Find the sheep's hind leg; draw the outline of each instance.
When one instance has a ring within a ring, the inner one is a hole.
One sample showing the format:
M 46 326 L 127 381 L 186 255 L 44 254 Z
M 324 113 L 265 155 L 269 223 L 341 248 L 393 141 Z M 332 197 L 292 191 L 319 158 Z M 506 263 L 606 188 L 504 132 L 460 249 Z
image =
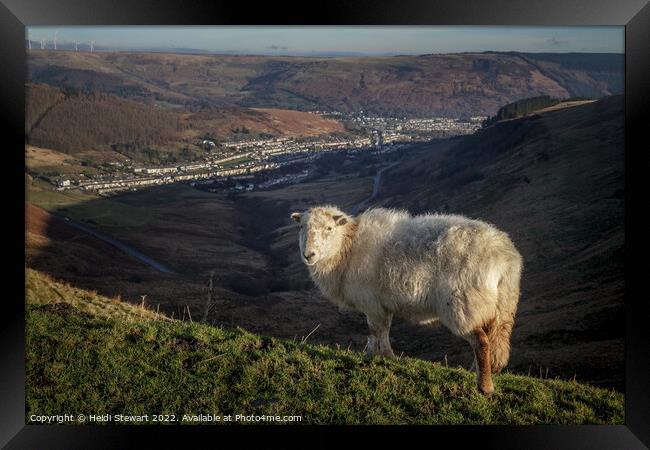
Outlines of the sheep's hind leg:
M 493 393 L 494 389 L 491 373 L 491 357 L 488 337 L 483 328 L 477 327 L 468 339 L 474 350 L 477 373 L 477 383 L 479 391 L 488 396 L 489 396 Z
M 367 344 L 366 349 L 365 351 L 366 355 L 371 356 L 379 354 L 379 342 L 377 338 L 372 333 L 368 336 L 367 340 Z
M 367 316 L 367 321 L 370 332 L 368 339 L 368 344 L 366 352 L 369 355 L 380 355 L 388 357 L 393 357 L 395 356 L 390 343 L 389 334 L 392 315 L 387 315 L 379 318 Z

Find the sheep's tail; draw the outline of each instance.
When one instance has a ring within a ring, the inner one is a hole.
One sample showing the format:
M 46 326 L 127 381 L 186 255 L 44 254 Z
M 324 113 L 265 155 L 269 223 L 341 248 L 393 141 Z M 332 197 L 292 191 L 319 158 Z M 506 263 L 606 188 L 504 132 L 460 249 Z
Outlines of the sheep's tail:
M 520 294 L 520 279 L 522 267 L 521 257 L 517 254 L 509 263 L 498 284 L 498 293 L 497 314 L 493 321 L 485 328 L 488 336 L 491 356 L 491 366 L 492 372 L 500 372 L 507 364 L 509 359 L 510 349 L 511 334 L 514 323 L 514 319 Z

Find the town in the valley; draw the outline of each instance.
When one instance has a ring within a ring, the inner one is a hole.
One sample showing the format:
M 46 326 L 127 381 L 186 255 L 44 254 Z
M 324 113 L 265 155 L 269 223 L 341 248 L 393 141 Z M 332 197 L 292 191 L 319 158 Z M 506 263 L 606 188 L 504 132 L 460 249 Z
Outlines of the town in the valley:
M 206 136 L 198 139 L 195 144 L 204 150 L 202 160 L 163 166 L 146 166 L 138 164 L 129 159 L 109 163 L 110 169 L 97 174 L 68 174 L 47 179 L 59 190 L 73 189 L 105 194 L 136 190 L 143 187 L 181 182 L 212 192 L 228 192 L 249 191 L 300 182 L 311 175 L 314 161 L 326 154 L 338 153 L 348 159 L 356 159 L 362 152 L 370 153 L 381 163 L 382 156 L 405 150 L 409 143 L 473 133 L 481 126 L 486 117 L 477 116 L 466 119 L 438 117 L 430 118 L 400 118 L 370 117 L 361 113 L 348 117 L 336 112 L 316 112 L 315 114 L 347 120 L 362 132 L 346 138 L 338 136 L 324 136 L 308 139 L 295 139 L 286 137 L 218 142 Z

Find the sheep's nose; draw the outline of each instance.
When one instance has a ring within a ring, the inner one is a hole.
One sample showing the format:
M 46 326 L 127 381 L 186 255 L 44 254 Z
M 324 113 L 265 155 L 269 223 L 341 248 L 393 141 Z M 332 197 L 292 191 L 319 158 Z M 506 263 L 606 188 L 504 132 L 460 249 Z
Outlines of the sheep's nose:
M 311 251 L 313 252 L 304 252 L 303 255 L 306 260 L 310 260 L 315 254 L 315 252 Z

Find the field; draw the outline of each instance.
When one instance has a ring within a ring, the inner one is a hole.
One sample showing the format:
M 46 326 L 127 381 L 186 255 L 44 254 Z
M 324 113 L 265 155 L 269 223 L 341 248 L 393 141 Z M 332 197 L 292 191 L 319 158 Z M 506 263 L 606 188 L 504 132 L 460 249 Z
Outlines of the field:
M 45 173 L 51 172 L 63 174 L 96 173 L 96 169 L 83 166 L 80 160 L 60 152 L 53 150 L 27 145 L 25 149 L 25 162 L 30 172 Z
M 35 179 L 27 181 L 26 192 L 26 200 L 37 205 L 46 210 L 54 211 L 67 206 L 77 205 L 94 200 L 98 197 L 88 193 L 77 191 L 56 191 L 52 189 L 52 186 L 41 180 Z
M 245 156 L 222 163 L 221 166 L 226 169 L 241 164 L 249 162 L 254 161 L 252 158 Z
M 183 414 L 243 415 L 299 415 L 305 424 L 623 424 L 623 395 L 618 393 L 574 382 L 504 374 L 495 377 L 496 393 L 490 398 L 484 398 L 475 388 L 475 375 L 467 371 L 409 358 L 384 359 L 307 343 L 307 335 L 296 340 L 283 340 L 252 334 L 241 329 L 230 331 L 191 321 L 189 315 L 182 321 L 169 319 L 149 308 L 135 307 L 60 283 L 30 269 L 27 276 L 26 331 L 26 421 L 33 414 L 56 414 L 65 411 L 75 416 L 95 411 L 104 414 L 174 414 L 180 419 Z
M 261 108 L 252 108 L 256 111 L 259 111 L 267 115 L 277 131 L 283 135 L 308 136 L 327 135 L 346 132 L 343 124 L 335 120 L 324 118 L 316 114 L 310 114 L 299 111 L 283 109 Z
M 197 112 L 180 114 L 180 126 L 183 131 L 181 135 L 186 138 L 198 135 L 209 135 L 217 139 L 223 140 L 240 138 L 253 139 L 273 136 L 280 137 L 307 138 L 346 132 L 345 126 L 341 122 L 305 112 L 271 108 L 267 109 L 230 108 L 210 108 Z

